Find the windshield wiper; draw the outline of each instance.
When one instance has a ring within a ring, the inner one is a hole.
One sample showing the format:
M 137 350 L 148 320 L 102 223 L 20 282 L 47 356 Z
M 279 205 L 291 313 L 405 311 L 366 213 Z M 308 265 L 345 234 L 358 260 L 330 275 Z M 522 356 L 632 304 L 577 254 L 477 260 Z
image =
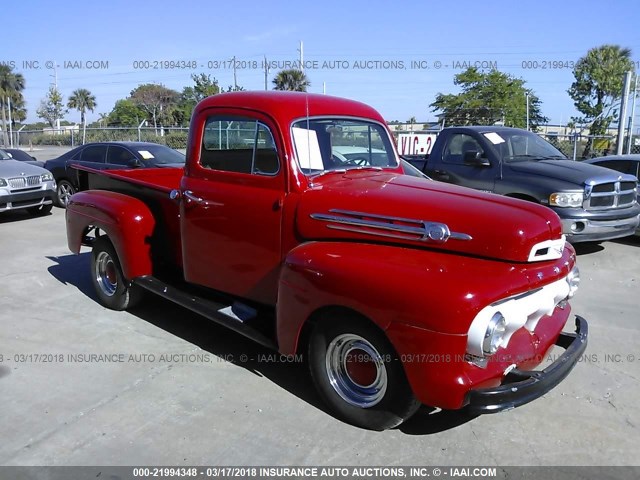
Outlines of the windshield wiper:
M 355 170 L 367 170 L 382 171 L 382 167 L 378 166 L 358 166 L 356 167 L 355 167 L 347 169 L 348 171 Z
M 331 169 L 325 170 L 316 174 L 311 175 L 308 177 L 312 180 L 323 176 L 329 174 L 338 173 L 343 174 L 349 172 L 347 171 L 352 171 L 356 170 L 360 171 L 364 170 L 381 171 L 384 169 L 379 166 L 359 166 L 357 167 L 345 168 Z
M 332 169 L 324 170 L 315 174 L 311 175 L 309 175 L 309 178 L 314 179 L 332 173 L 346 173 L 347 169 L 343 168 L 338 168 L 340 169 Z

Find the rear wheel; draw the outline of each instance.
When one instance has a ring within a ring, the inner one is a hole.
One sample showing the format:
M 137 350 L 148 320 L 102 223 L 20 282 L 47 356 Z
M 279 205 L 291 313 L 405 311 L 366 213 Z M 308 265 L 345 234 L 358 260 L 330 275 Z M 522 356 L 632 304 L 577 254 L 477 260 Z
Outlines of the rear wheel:
M 99 300 L 102 305 L 113 310 L 124 310 L 132 307 L 140 301 L 141 297 L 141 291 L 134 286 L 129 285 L 129 282 L 124 278 L 118 257 L 115 249 L 107 237 L 101 236 L 96 239 L 93 246 L 92 255 L 92 281 Z
M 42 216 L 46 215 L 50 213 L 52 209 L 52 204 L 47 204 L 49 205 L 40 205 L 35 207 L 31 207 L 27 209 L 27 211 L 30 215 L 37 216 Z
M 360 427 L 375 430 L 383 430 L 397 426 L 416 412 L 420 404 L 415 398 L 408 383 L 401 363 L 395 351 L 382 331 L 367 321 L 354 315 L 346 314 L 346 318 L 322 319 L 313 329 L 309 344 L 309 365 L 313 381 L 321 397 L 335 414 L 346 421 Z
M 57 206 L 62 208 L 66 208 L 70 198 L 76 191 L 75 187 L 67 180 L 60 180 L 57 184 L 57 197 L 56 202 Z

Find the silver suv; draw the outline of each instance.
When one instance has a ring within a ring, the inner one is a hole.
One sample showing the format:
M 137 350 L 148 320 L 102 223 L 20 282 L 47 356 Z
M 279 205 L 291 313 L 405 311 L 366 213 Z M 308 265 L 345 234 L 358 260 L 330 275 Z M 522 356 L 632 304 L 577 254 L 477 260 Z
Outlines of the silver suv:
M 56 184 L 51 172 L 43 168 L 13 159 L 0 149 L 0 212 L 19 209 L 26 209 L 31 215 L 45 215 L 51 211 L 56 191 Z

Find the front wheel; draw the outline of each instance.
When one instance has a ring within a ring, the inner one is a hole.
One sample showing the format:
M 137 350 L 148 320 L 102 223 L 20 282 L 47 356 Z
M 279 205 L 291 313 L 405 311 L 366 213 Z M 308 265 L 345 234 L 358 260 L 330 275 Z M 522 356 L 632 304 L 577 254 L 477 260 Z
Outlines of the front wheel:
M 420 404 L 414 396 L 406 378 L 401 362 L 383 332 L 365 320 L 348 314 L 347 318 L 323 319 L 317 323 L 312 332 L 309 344 L 309 365 L 313 381 L 321 397 L 335 414 L 349 423 L 364 428 L 375 430 L 383 430 L 397 426 L 416 412 Z
M 124 278 L 118 257 L 114 247 L 107 237 L 101 236 L 96 239 L 93 245 L 91 271 L 92 269 L 92 281 L 99 300 L 102 305 L 110 309 L 117 310 L 123 310 L 135 306 L 141 298 L 141 293 L 139 289 L 133 286 L 129 285 L 128 281 Z
M 67 180 L 60 180 L 57 184 L 57 197 L 56 202 L 57 206 L 62 208 L 66 208 L 70 198 L 76 191 L 75 187 Z

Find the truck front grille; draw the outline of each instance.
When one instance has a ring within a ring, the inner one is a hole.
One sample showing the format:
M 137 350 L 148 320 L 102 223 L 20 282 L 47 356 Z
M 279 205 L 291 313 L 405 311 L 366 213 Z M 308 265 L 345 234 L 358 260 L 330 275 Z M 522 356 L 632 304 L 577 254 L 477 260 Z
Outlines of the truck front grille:
M 636 201 L 637 192 L 636 189 L 636 182 L 627 181 L 621 182 L 619 181 L 593 185 L 587 185 L 585 190 L 586 196 L 585 205 L 585 209 L 590 210 L 602 210 L 627 207 L 633 205 Z
M 11 188 L 21 188 L 34 186 L 38 186 L 40 183 L 40 176 L 38 175 L 31 176 L 25 177 L 24 176 L 11 178 L 8 181 Z

